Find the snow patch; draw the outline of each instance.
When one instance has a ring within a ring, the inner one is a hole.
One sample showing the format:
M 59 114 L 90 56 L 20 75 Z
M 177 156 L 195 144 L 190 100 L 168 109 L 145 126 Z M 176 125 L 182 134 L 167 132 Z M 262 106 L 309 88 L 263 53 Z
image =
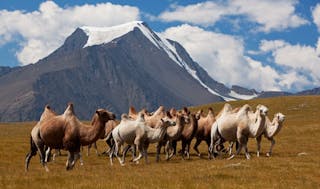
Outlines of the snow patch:
M 239 99 L 245 100 L 249 100 L 257 97 L 259 95 L 255 94 L 251 95 L 247 95 L 239 94 L 232 90 L 231 91 L 229 94 L 229 96 Z

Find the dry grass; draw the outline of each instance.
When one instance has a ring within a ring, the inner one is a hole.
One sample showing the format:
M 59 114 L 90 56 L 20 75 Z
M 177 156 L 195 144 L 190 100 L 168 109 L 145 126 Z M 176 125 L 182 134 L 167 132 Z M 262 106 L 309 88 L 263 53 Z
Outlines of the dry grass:
M 276 138 L 276 142 L 273 157 L 269 158 L 263 156 L 258 158 L 254 155 L 255 147 L 255 142 L 252 138 L 249 143 L 249 149 L 252 153 L 252 159 L 248 161 L 242 155 L 232 160 L 228 161 L 222 158 L 210 161 L 206 159 L 206 147 L 203 142 L 199 148 L 203 153 L 203 158 L 195 157 L 193 149 L 191 160 L 183 160 L 179 157 L 175 157 L 172 161 L 155 163 L 154 146 L 150 150 L 150 164 L 146 166 L 142 160 L 138 166 L 128 163 L 122 168 L 117 161 L 112 168 L 106 156 L 97 156 L 92 152 L 89 157 L 84 155 L 85 164 L 81 166 L 77 163 L 73 171 L 65 171 L 66 156 L 58 157 L 56 161 L 49 163 L 50 172 L 46 173 L 39 163 L 39 157 L 35 156 L 31 161 L 29 173 L 24 173 L 24 159 L 29 147 L 29 134 L 34 123 L 0 123 L 0 188 L 102 188 L 228 188 L 320 188 L 320 153 L 319 149 L 320 135 L 319 117 L 320 113 L 320 96 L 311 96 L 307 97 L 285 97 L 247 101 L 231 102 L 234 107 L 248 103 L 253 106 L 259 103 L 266 105 L 270 108 L 270 118 L 275 113 L 280 111 L 286 115 L 286 121 L 283 129 Z M 219 103 L 200 107 L 206 108 L 210 106 L 219 111 L 224 103 Z M 263 138 L 262 147 L 263 153 L 269 147 L 269 143 Z M 100 150 L 106 146 L 102 142 L 98 142 Z M 297 156 L 304 151 L 305 155 Z M 192 109 L 196 111 L 199 107 Z

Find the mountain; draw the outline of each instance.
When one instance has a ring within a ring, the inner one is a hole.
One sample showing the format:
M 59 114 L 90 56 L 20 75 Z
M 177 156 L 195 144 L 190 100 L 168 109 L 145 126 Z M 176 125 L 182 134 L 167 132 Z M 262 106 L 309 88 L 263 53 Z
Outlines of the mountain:
M 297 95 L 320 95 L 320 87 L 316 88 L 314 88 L 309 90 L 305 90 L 297 93 Z
M 4 68 L 0 76 L 0 121 L 17 121 L 38 120 L 45 104 L 50 104 L 59 114 L 63 111 L 67 103 L 71 101 L 75 104 L 75 110 L 80 119 L 89 119 L 97 108 L 106 108 L 119 115 L 127 110 L 131 104 L 139 109 L 144 107 L 152 111 L 160 105 L 179 108 L 183 106 L 196 105 L 224 100 L 219 92 L 224 91 L 226 95 L 229 89 L 222 84 L 215 81 L 195 62 L 191 58 L 182 46 L 176 42 L 164 39 L 153 32 L 145 23 L 137 21 L 109 28 L 84 27 L 78 28 L 66 39 L 63 45 L 48 56 L 40 60 L 36 63 L 14 69 Z

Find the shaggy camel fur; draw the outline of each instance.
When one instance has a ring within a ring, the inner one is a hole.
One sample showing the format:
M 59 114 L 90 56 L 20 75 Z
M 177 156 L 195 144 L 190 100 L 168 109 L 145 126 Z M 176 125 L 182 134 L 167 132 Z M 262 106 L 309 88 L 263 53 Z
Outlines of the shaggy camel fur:
M 198 120 L 194 114 L 190 113 L 190 112 L 185 106 L 182 113 L 183 115 L 187 115 L 189 119 L 187 123 L 184 126 L 184 128 L 180 137 L 178 138 L 180 139 L 175 140 L 172 142 L 173 154 L 176 154 L 176 148 L 177 142 L 181 140 L 182 147 L 181 151 L 182 155 L 182 158 L 185 159 L 185 155 L 187 155 L 187 159 L 190 159 L 190 155 L 189 153 L 190 149 L 190 145 L 193 138 L 194 137 L 198 127 Z
M 68 157 L 66 164 L 66 169 L 68 170 L 72 169 L 75 163 L 80 155 L 80 146 L 83 145 L 83 146 L 88 145 L 96 141 L 101 135 L 105 127 L 105 123 L 109 120 L 116 119 L 114 114 L 103 109 L 98 109 L 93 116 L 91 123 L 91 126 L 81 123 L 75 115 L 74 112 L 73 104 L 70 103 L 65 111 L 62 115 L 56 116 L 40 124 L 40 136 L 44 144 L 51 148 L 60 149 L 64 149 L 69 152 Z M 42 164 L 47 167 L 45 162 Z
M 163 106 L 160 106 L 155 112 L 151 114 L 149 113 L 144 109 L 139 112 L 140 113 L 144 114 L 144 119 L 147 125 L 153 128 L 155 128 L 158 123 L 158 122 L 160 119 L 165 117 L 165 113 L 164 108 Z M 129 109 L 129 111 L 128 116 L 133 119 L 136 119 L 138 114 L 136 112 L 134 108 L 134 107 L 131 106 Z
M 41 151 L 45 151 L 45 146 L 43 145 L 40 146 L 44 148 L 42 149 L 40 149 L 38 145 L 42 143 L 42 141 L 40 137 L 40 124 L 44 121 L 56 116 L 56 113 L 51 109 L 49 105 L 46 105 L 44 110 L 41 116 L 39 121 L 33 128 L 31 132 L 30 139 L 30 150 L 25 159 L 25 170 L 28 171 L 29 163 L 32 157 L 36 155 L 36 154 L 39 149 L 41 162 L 43 161 L 47 161 L 48 158 L 42 157 L 41 156 Z
M 147 154 L 147 150 L 150 143 L 155 143 L 163 139 L 164 136 L 168 127 L 175 124 L 169 120 L 165 120 L 161 118 L 156 125 L 157 128 L 152 128 L 146 125 L 146 121 L 145 121 L 143 113 L 139 113 L 136 120 L 130 119 L 129 116 L 124 114 L 122 115 L 120 124 L 112 131 L 112 134 L 115 144 L 110 155 L 110 162 L 113 166 L 113 154 L 117 157 L 121 165 L 124 165 L 124 153 L 122 159 L 118 156 L 118 152 L 121 146 L 125 143 L 132 145 L 137 147 L 139 151 L 139 156 L 132 161 L 136 162 L 144 156 L 145 158 L 145 162 L 148 163 Z
M 266 153 L 266 156 L 271 156 L 273 147 L 275 144 L 274 136 L 276 136 L 280 131 L 283 125 L 283 123 L 285 119 L 285 115 L 284 115 L 281 113 L 277 113 L 276 115 L 275 113 L 272 123 L 268 117 L 266 117 L 265 129 L 264 129 L 263 133 L 256 138 L 257 144 L 257 154 L 258 158 L 260 156 L 260 152 L 262 135 L 263 135 L 271 142 L 271 146 L 270 147 L 269 152 Z
M 167 160 L 168 160 L 173 156 L 173 152 L 169 155 L 170 148 L 172 148 L 172 142 L 175 140 L 179 139 L 182 133 L 184 126 L 185 123 L 188 122 L 188 117 L 181 115 L 179 115 L 171 116 L 170 112 L 167 112 L 166 115 L 168 119 L 174 120 L 176 123 L 176 125 L 171 127 L 168 127 L 166 133 L 164 137 L 161 141 L 157 143 L 156 147 L 157 151 L 156 156 L 156 161 L 159 161 L 160 159 L 160 155 L 161 147 L 163 146 L 165 147 L 166 159 Z
M 257 106 L 256 112 L 252 112 L 250 105 L 244 105 L 236 114 L 229 109 L 223 110 L 221 115 L 212 126 L 211 133 L 211 142 L 210 149 L 217 149 L 213 148 L 213 144 L 220 138 L 224 141 L 239 141 L 239 147 L 237 150 L 236 154 L 240 154 L 239 153 L 244 146 L 246 158 L 250 160 L 250 156 L 248 152 L 247 146 L 248 138 L 255 138 L 263 133 L 265 122 L 265 118 L 268 111 L 268 108 L 262 105 Z M 233 155 L 228 159 L 231 159 L 235 156 Z
M 214 123 L 216 119 L 215 120 L 214 112 L 212 108 L 209 108 L 207 116 L 202 116 L 202 110 L 199 110 L 196 115 L 199 117 L 198 124 L 198 128 L 195 135 L 196 141 L 196 142 L 193 148 L 197 153 L 200 158 L 201 154 L 198 149 L 198 147 L 203 140 L 207 143 L 208 149 L 208 157 L 210 157 L 210 153 L 209 150 L 211 135 L 210 137 L 211 131 L 211 127 L 213 123 Z

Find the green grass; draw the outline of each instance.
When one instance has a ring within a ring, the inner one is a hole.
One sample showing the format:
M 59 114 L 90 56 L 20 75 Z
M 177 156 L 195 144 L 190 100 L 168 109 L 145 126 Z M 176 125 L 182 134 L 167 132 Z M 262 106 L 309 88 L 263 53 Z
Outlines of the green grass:
M 243 154 L 229 161 L 223 157 L 213 160 L 206 160 L 206 146 L 203 142 L 199 148 L 203 154 L 203 158 L 196 157 L 195 152 L 191 148 L 191 160 L 181 160 L 181 157 L 175 157 L 169 162 L 163 160 L 159 163 L 155 163 L 155 149 L 153 144 L 149 149 L 150 164 L 146 165 L 143 160 L 137 165 L 127 162 L 125 167 L 121 167 L 116 159 L 115 165 L 111 167 L 107 156 L 96 156 L 93 150 L 89 156 L 83 155 L 85 165 L 81 166 L 78 161 L 73 171 L 65 171 L 66 152 L 62 151 L 65 156 L 57 157 L 56 161 L 48 164 L 50 172 L 46 173 L 40 164 L 38 155 L 31 160 L 29 172 L 25 173 L 24 168 L 24 158 L 29 149 L 29 134 L 35 122 L 21 123 L 0 123 L 0 188 L 118 188 L 320 188 L 320 152 L 319 148 L 320 138 L 320 96 L 309 96 L 307 97 L 283 97 L 245 101 L 231 102 L 232 106 L 236 107 L 247 103 L 254 106 L 260 103 L 270 107 L 269 117 L 273 117 L 274 112 L 283 112 L 286 116 L 285 125 L 277 137 L 273 155 L 270 159 L 264 155 L 270 144 L 264 138 L 262 142 L 262 157 L 257 158 L 254 153 L 256 149 L 254 139 L 249 140 L 249 149 L 252 156 L 252 160 L 245 160 Z M 213 107 L 218 112 L 224 103 L 217 103 L 198 107 L 192 107 L 193 111 L 203 108 Z M 100 151 L 105 148 L 105 144 L 99 140 L 98 146 Z M 297 156 L 304 151 L 305 155 Z

